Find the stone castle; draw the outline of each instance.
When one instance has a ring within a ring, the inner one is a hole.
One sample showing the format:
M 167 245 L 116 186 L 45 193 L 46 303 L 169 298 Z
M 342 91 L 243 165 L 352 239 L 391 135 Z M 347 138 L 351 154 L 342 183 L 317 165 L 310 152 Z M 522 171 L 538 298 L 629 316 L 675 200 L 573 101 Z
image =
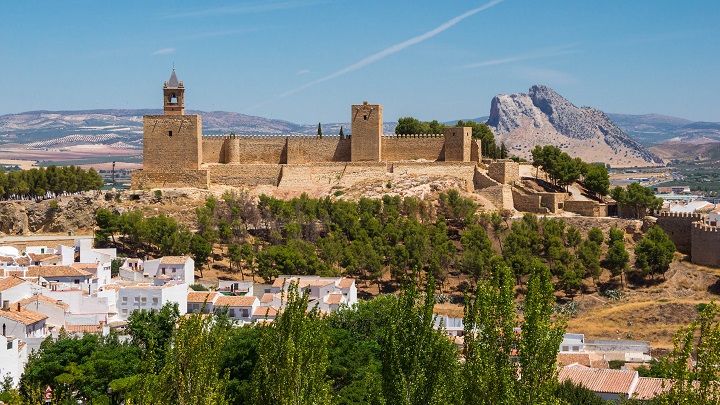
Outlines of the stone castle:
M 467 180 L 467 189 L 472 188 L 475 167 L 480 160 L 480 141 L 471 139 L 471 128 L 452 127 L 446 129 L 444 134 L 432 135 L 387 136 L 383 134 L 382 105 L 365 103 L 351 106 L 351 135 L 345 138 L 337 136 L 316 137 L 292 135 L 249 135 L 204 136 L 202 132 L 202 116 L 185 114 L 185 87 L 173 71 L 170 78 L 163 86 L 164 114 L 144 116 L 144 168 L 132 175 L 132 187 L 136 189 L 185 187 L 208 188 L 212 185 L 241 186 L 270 185 L 276 186 L 293 185 L 301 186 L 303 181 L 326 184 L 335 180 L 346 185 L 369 176 L 378 176 L 398 168 L 395 163 L 412 172 L 419 170 L 430 170 Z

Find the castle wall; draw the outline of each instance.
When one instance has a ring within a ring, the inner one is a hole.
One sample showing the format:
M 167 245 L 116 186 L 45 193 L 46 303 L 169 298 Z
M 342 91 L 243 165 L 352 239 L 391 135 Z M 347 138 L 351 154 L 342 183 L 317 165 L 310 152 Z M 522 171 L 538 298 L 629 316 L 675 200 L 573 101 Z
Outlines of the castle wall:
M 431 161 L 440 161 L 444 160 L 444 151 L 445 140 L 443 136 L 439 135 L 409 135 L 401 137 L 382 137 L 382 149 L 383 151 L 382 160 L 391 162 L 423 159 Z M 352 141 L 355 142 L 354 136 Z
M 541 206 L 541 196 L 538 194 L 522 194 L 517 191 L 513 189 L 512 192 L 514 208 L 518 211 L 545 214 L 549 213 L 548 208 Z
M 226 142 L 225 137 L 211 137 L 203 136 L 202 143 L 203 156 L 202 163 L 224 163 L 226 154 Z
M 678 251 L 685 254 L 691 254 L 691 223 L 700 221 L 705 217 L 701 214 L 693 213 L 677 213 L 661 212 L 657 219 L 656 224 L 662 228 L 667 233 L 669 237 L 675 244 Z
M 564 209 L 564 205 L 566 197 L 566 194 L 562 193 L 538 193 L 540 196 L 540 202 L 541 206 L 546 207 L 552 213 L 556 213 Z
M 375 162 L 380 161 L 383 154 L 381 137 L 383 133 L 382 105 L 371 105 L 365 102 L 361 105 L 352 105 L 351 110 L 351 126 L 352 130 L 351 155 L 351 161 L 356 162 L 370 161 Z
M 472 191 L 474 187 L 475 164 L 471 162 L 398 162 L 393 164 L 393 172 L 403 174 L 434 176 L 451 176 L 463 180 L 467 191 Z
M 290 164 L 316 162 L 349 162 L 351 157 L 351 143 L 350 139 L 340 139 L 337 137 L 327 137 L 323 138 L 287 138 L 287 163 Z
M 720 233 L 718 227 L 710 226 L 700 223 L 693 223 L 690 228 L 691 236 L 691 259 L 692 263 L 705 266 L 720 267 Z
M 501 160 L 493 162 L 488 165 L 488 176 L 493 179 L 499 182 L 499 183 L 508 184 L 518 181 L 520 179 L 519 168 L 519 164 L 510 160 Z
M 583 216 L 592 217 L 604 217 L 608 216 L 608 212 L 607 205 L 598 203 L 597 201 L 579 201 L 565 200 L 563 209 L 566 211 L 575 213 Z
M 445 145 L 444 160 L 448 162 L 470 162 L 471 158 L 471 136 L 472 128 L 468 127 L 446 127 L 444 135 Z
M 489 187 L 500 185 L 500 183 L 494 180 L 489 177 L 484 173 L 478 170 L 476 170 L 474 174 L 474 183 L 475 189 L 483 189 Z
M 481 140 L 477 139 L 473 140 L 471 140 L 471 161 L 474 162 L 479 163 L 481 160 Z
M 340 186 L 347 187 L 365 181 L 383 179 L 387 172 L 387 165 L 383 162 L 353 162 L 345 165 L 344 171 L 340 180 Z
M 202 120 L 199 115 L 145 115 L 143 129 L 143 168 L 151 171 L 156 170 L 199 170 L 203 155 L 201 138 Z
M 511 210 L 515 208 L 512 187 L 511 185 L 497 184 L 482 189 L 482 195 L 488 199 L 498 210 L 503 209 L 509 209 Z
M 176 188 L 191 187 L 205 189 L 209 189 L 209 178 L 207 169 L 191 170 L 178 170 L 166 171 L 156 170 L 145 169 L 132 172 L 131 177 L 132 189 L 161 188 Z
M 278 187 L 299 188 L 311 188 L 320 186 L 331 185 L 339 183 L 346 169 L 346 164 L 330 163 L 308 163 L 306 164 L 291 164 L 283 165 L 281 179 Z
M 247 186 L 266 185 L 277 186 L 280 178 L 282 165 L 277 164 L 211 164 L 207 166 L 209 173 L 209 179 L 212 184 L 216 184 L 237 187 Z

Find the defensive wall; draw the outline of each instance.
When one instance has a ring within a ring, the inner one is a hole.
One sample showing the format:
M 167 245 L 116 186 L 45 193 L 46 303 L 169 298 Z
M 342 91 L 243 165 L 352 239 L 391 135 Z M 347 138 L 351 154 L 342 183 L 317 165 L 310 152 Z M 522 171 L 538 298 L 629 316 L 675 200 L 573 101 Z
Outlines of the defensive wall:
M 608 217 L 608 209 L 606 204 L 601 204 L 596 201 L 581 201 L 565 200 L 563 209 L 566 211 L 575 213 L 583 216 L 592 217 Z
M 132 173 L 132 184 L 134 189 L 153 188 L 174 188 L 191 187 L 203 189 L 209 188 L 209 178 L 207 169 L 201 169 L 197 170 L 161 170 L 137 170 Z
M 519 164 L 518 163 L 508 159 L 491 161 L 488 166 L 488 176 L 500 183 L 509 184 L 516 182 L 520 180 Z
M 702 222 L 696 222 L 691 225 L 690 231 L 691 235 L 691 262 L 695 264 L 707 266 L 720 267 L 720 232 L 719 227 L 707 225 Z
M 660 212 L 657 218 L 656 224 L 666 232 L 675 245 L 678 251 L 685 254 L 691 254 L 691 231 L 693 223 L 704 219 L 703 214 L 693 213 L 680 213 Z

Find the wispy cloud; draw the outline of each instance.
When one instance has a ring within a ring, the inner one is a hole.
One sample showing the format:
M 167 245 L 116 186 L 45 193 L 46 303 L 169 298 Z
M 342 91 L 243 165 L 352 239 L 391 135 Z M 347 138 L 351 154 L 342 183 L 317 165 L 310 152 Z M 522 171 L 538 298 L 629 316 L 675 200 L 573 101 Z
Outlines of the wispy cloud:
M 280 98 L 285 97 L 314 86 L 321 83 L 344 75 L 353 71 L 358 70 L 386 57 L 401 51 L 413 45 L 420 43 L 433 37 L 445 31 L 465 19 L 471 16 L 496 5 L 504 0 L 493 0 L 480 7 L 470 10 L 456 17 L 425 33 L 392 46 L 365 58 L 349 66 L 299 87 L 280 94 Z
M 327 0 L 311 0 L 303 1 L 297 0 L 295 1 L 256 1 L 245 4 L 211 8 L 207 8 L 172 14 L 167 17 L 172 18 L 204 17 L 209 16 L 235 14 L 233 15 L 244 14 L 249 14 L 282 10 L 305 7 L 323 3 L 327 3 Z
M 174 54 L 176 50 L 175 48 L 163 48 L 153 52 L 152 55 L 167 55 Z
M 310 73 L 310 70 L 308 69 L 304 69 L 297 71 L 296 74 L 299 75 L 304 75 Z
M 558 56 L 577 53 L 576 45 L 572 44 L 573 45 L 567 45 L 539 50 L 519 55 L 509 57 L 501 58 L 474 63 L 461 66 L 459 68 L 464 69 L 477 68 L 498 65 L 524 61 Z

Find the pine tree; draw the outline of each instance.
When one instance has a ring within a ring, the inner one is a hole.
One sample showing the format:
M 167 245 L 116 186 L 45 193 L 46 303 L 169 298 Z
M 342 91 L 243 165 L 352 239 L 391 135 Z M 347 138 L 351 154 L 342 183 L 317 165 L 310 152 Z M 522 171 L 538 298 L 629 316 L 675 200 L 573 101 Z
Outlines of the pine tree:
M 320 122 L 318 123 L 317 134 L 318 138 L 322 138 L 322 133 L 321 124 Z
M 339 132 L 339 138 L 341 139 L 345 139 L 342 125 Z

